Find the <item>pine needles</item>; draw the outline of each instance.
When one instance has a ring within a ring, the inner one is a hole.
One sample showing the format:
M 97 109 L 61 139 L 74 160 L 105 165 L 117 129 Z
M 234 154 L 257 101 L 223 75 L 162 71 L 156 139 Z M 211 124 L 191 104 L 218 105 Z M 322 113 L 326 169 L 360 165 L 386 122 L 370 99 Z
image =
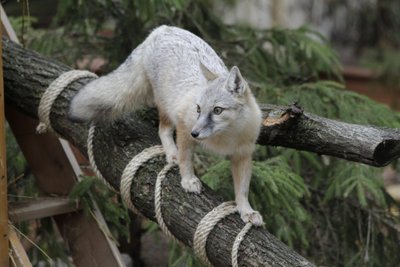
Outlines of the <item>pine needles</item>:
M 129 232 L 129 227 L 130 219 L 127 208 L 122 201 L 119 201 L 118 197 L 115 193 L 108 189 L 106 185 L 95 176 L 83 176 L 80 182 L 75 185 L 70 194 L 71 201 L 79 201 L 79 202 L 87 216 L 93 216 L 93 211 L 97 206 L 103 214 L 108 226 L 109 226 L 114 240 L 118 240 L 119 237 L 128 238 L 130 237 Z
M 297 29 L 273 28 L 261 31 L 242 26 L 227 26 L 214 14 L 209 0 L 153 0 L 89 1 L 69 0 L 59 2 L 58 22 L 63 21 L 63 27 L 56 23 L 54 32 L 64 30 L 65 44 L 62 49 L 47 49 L 59 58 L 68 57 L 68 62 L 73 62 L 84 53 L 100 55 L 110 61 L 109 70 L 121 63 L 131 51 L 143 40 L 150 30 L 161 24 L 176 25 L 187 29 L 202 37 L 218 52 L 228 66 L 238 65 L 261 102 L 286 105 L 297 101 L 308 112 L 353 123 L 400 128 L 400 114 L 363 96 L 345 90 L 341 73 L 341 65 L 335 53 L 320 34 L 305 26 Z M 399 247 L 400 219 L 393 211 L 400 208 L 385 192 L 382 181 L 381 170 L 359 164 L 290 149 L 258 147 L 254 156 L 253 175 L 250 193 L 250 201 L 254 207 L 262 212 L 268 230 L 318 265 L 331 266 L 397 266 L 400 261 Z M 227 199 L 233 199 L 233 188 L 229 160 L 208 158 L 197 165 L 204 181 Z M 184 261 L 197 265 L 187 252 L 180 253 L 175 246 L 171 251 L 170 265 L 175 266 Z M 84 192 L 93 185 L 93 181 L 87 180 L 73 193 L 83 201 Z M 115 212 L 108 204 L 104 209 L 113 211 L 106 218 L 120 215 L 120 211 Z M 108 196 L 102 196 L 99 203 L 105 203 Z M 111 31 L 112 35 L 105 35 L 104 31 Z M 206 158 L 201 152 L 198 159 Z

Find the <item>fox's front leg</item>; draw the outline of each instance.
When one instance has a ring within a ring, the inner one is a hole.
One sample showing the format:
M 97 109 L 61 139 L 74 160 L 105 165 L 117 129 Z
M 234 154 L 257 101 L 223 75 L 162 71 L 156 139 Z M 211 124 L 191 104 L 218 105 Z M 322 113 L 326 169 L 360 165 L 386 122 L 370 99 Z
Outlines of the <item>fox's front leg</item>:
M 159 112 L 159 136 L 164 149 L 166 154 L 166 158 L 168 163 L 177 163 L 178 161 L 178 153 L 176 145 L 173 138 L 174 127 L 171 121 L 166 114 L 160 111 Z
M 239 155 L 235 154 L 231 156 L 231 161 L 232 175 L 234 180 L 235 198 L 236 203 L 238 211 L 242 219 L 245 223 L 250 222 L 258 226 L 263 224 L 263 219 L 259 212 L 253 210 L 248 200 L 248 196 L 251 176 L 252 168 L 252 161 L 251 154 Z
M 177 130 L 178 159 L 181 178 L 181 184 L 185 191 L 190 192 L 196 193 L 200 193 L 202 187 L 201 182 L 194 173 L 193 164 L 193 152 L 195 144 L 195 141 L 190 137 L 189 132 L 185 130 L 185 128 L 178 125 Z

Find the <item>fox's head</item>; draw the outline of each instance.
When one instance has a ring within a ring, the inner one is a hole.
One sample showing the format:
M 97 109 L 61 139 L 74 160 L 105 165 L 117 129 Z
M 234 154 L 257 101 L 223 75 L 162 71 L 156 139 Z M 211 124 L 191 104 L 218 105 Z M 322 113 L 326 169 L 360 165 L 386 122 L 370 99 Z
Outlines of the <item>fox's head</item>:
M 198 96 L 196 105 L 198 116 L 195 124 L 191 132 L 192 137 L 198 140 L 203 140 L 221 132 L 228 131 L 239 123 L 241 119 L 246 119 L 243 114 L 247 108 L 249 96 L 252 97 L 250 90 L 247 83 L 243 78 L 237 66 L 234 66 L 227 75 L 218 76 L 213 73 L 200 63 L 200 67 L 207 80 L 207 88 Z

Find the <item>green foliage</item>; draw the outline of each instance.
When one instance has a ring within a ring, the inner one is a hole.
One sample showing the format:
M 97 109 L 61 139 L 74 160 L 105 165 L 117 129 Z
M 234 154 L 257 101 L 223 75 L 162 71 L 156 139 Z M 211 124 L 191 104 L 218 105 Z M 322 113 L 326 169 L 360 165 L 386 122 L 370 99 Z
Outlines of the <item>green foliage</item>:
M 88 176 L 83 176 L 79 182 L 75 184 L 70 194 L 71 201 L 79 201 L 79 203 L 88 216 L 92 216 L 96 204 L 104 216 L 104 217 L 109 227 L 113 237 L 117 239 L 120 237 L 129 238 L 129 227 L 130 219 L 127 208 L 119 199 L 117 195 L 113 192 L 100 180 L 96 177 Z
M 328 47 L 325 39 L 321 35 L 305 26 L 297 29 L 289 29 L 273 28 L 266 30 L 258 31 L 247 28 L 240 28 L 228 27 L 224 36 L 218 41 L 223 45 L 222 54 L 226 62 L 231 65 L 238 64 L 242 70 L 244 68 L 247 77 L 258 82 L 265 82 L 276 86 L 287 85 L 313 79 L 318 78 L 321 73 L 341 79 L 340 70 L 340 66 L 336 54 Z
M 320 34 L 305 26 L 297 29 L 272 28 L 265 30 L 256 30 L 243 26 L 225 26 L 212 10 L 212 1 L 176 0 L 123 0 L 119 1 L 69 0 L 59 2 L 57 18 L 52 28 L 41 36 L 38 29 L 31 29 L 27 37 L 31 46 L 54 57 L 73 64 L 84 56 L 102 56 L 109 61 L 108 70 L 120 64 L 134 48 L 144 39 L 151 29 L 161 24 L 175 25 L 187 29 L 205 39 L 221 56 L 228 66 L 238 65 L 261 102 L 285 105 L 297 101 L 308 112 L 353 123 L 400 128 L 400 114 L 363 96 L 345 90 L 342 80 L 340 64 L 335 53 Z M 250 200 L 253 206 L 262 212 L 268 230 L 318 265 L 331 266 L 397 266 L 400 259 L 398 251 L 400 218 L 392 211 L 400 208 L 385 192 L 379 169 L 291 149 L 258 147 L 254 157 Z M 89 211 L 93 205 L 88 195 L 88 191 L 101 206 L 106 218 L 112 221 L 116 232 L 126 233 L 122 222 L 127 220 L 124 208 L 114 206 L 117 202 L 113 196 L 94 179 L 90 178 L 81 182 L 75 189 L 73 194 Z M 233 199 L 233 189 L 229 162 L 200 152 L 195 158 L 195 164 L 204 181 L 227 199 Z M 171 244 L 169 266 L 176 266 L 185 263 L 191 266 L 199 266 L 190 253 Z M 389 61 L 382 71 L 391 70 L 398 60 L 388 54 Z M 48 41 L 57 39 L 61 34 L 64 41 Z M 389 36 L 395 40 L 397 35 Z
M 292 172 L 285 158 L 277 156 L 263 161 L 259 161 L 253 162 L 253 174 L 251 188 L 250 201 L 255 209 L 260 211 L 265 219 L 266 228 L 277 234 L 277 237 L 292 245 L 296 240 L 300 240 L 305 247 L 308 243 L 303 227 L 308 223 L 309 217 L 300 202 L 302 198 L 308 196 L 309 193 L 303 179 L 298 175 Z M 230 170 L 230 161 L 223 160 L 210 167 L 208 172 L 201 178 L 205 183 L 227 199 L 234 199 L 234 195 Z
M 260 94 L 260 98 L 265 99 L 265 102 L 283 105 L 287 105 L 296 101 L 308 112 L 333 119 L 337 119 L 351 123 L 367 125 L 373 125 L 383 127 L 400 128 L 400 114 L 392 110 L 387 106 L 376 102 L 367 97 L 350 91 L 344 90 L 344 85 L 334 81 L 320 80 L 315 82 L 309 82 L 283 87 L 266 87 L 264 92 Z
M 37 18 L 31 16 L 29 17 L 9 17 L 10 22 L 22 43 L 26 46 L 34 50 L 39 51 L 43 54 L 72 65 L 74 64 L 75 60 L 81 56 L 79 48 L 75 46 L 73 39 L 69 36 L 65 36 L 65 31 L 61 28 L 41 29 L 37 29 L 31 26 L 37 22 Z
M 79 41 L 79 47 L 96 53 L 111 59 L 111 66 L 115 66 L 125 59 L 128 54 L 143 40 L 150 30 L 158 26 L 160 22 L 170 24 L 173 19 L 177 19 L 188 5 L 188 1 L 182 0 L 159 0 L 145 1 L 141 0 L 133 1 L 105 1 L 89 0 L 85 1 L 75 0 L 69 1 L 61 1 L 58 8 L 57 21 L 62 23 L 66 33 L 72 32 L 76 35 L 82 37 Z M 83 23 L 75 23 L 80 20 Z
M 57 266 L 57 263 L 62 263 L 66 265 L 64 266 L 69 266 L 73 267 L 73 264 L 70 263 L 70 259 L 68 258 L 69 252 L 68 248 L 61 238 L 59 237 L 58 230 L 52 218 L 44 218 L 38 221 L 37 229 L 35 234 L 39 237 L 37 243 L 34 244 L 38 249 L 31 250 L 29 254 L 29 258 L 32 263 L 39 263 L 40 261 L 40 266 L 49 266 L 47 267 Z M 29 230 L 26 231 L 29 232 Z
M 263 161 L 257 161 L 253 162 L 253 177 L 251 187 L 250 201 L 255 209 L 260 211 L 265 219 L 266 227 L 287 243 L 292 244 L 297 240 L 307 247 L 308 243 L 303 226 L 307 224 L 309 217 L 300 202 L 304 196 L 310 195 L 302 178 L 290 170 L 289 166 L 283 157 L 277 156 Z M 223 160 L 210 167 L 208 172 L 202 176 L 202 180 L 209 186 L 227 199 L 234 199 L 234 195 L 229 161 Z
M 371 169 L 366 166 L 347 163 L 338 171 L 329 179 L 324 199 L 326 201 L 335 198 L 346 198 L 352 195 L 356 196 L 358 201 L 362 207 L 367 207 L 369 203 L 371 204 L 375 204 L 382 207 L 386 207 L 386 203 L 385 194 L 383 190 L 383 184 L 382 180 L 378 178 L 378 173 L 376 170 L 371 173 Z

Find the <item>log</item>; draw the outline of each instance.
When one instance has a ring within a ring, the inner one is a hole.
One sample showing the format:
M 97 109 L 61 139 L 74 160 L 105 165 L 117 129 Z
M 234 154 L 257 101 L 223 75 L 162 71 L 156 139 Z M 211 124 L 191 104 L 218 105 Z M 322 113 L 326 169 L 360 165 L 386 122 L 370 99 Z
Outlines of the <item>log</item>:
M 327 155 L 379 167 L 385 166 L 396 159 L 400 156 L 400 129 L 384 128 L 347 123 L 335 120 L 325 118 L 305 112 L 293 111 L 293 106 L 287 107 L 265 104 L 260 104 L 263 113 L 264 121 L 258 141 L 262 145 L 280 146 L 313 152 L 322 155 Z M 41 83 L 43 87 L 50 83 L 55 75 L 71 69 L 69 67 L 52 61 L 48 59 L 49 68 L 55 65 L 62 69 L 58 72 L 48 73 L 49 69 L 44 70 L 50 77 L 43 76 L 41 80 L 31 81 L 34 83 Z M 157 112 L 145 111 L 148 113 L 144 119 L 154 122 L 158 121 Z M 33 102 L 31 106 L 24 111 L 35 117 L 38 103 Z M 24 68 L 21 74 L 26 75 L 30 75 L 30 68 Z M 15 63 L 26 64 L 21 58 L 15 58 Z M 7 50 L 11 46 L 8 41 L 5 48 Z M 82 80 L 81 87 L 89 80 Z M 37 62 L 40 64 L 46 64 L 46 58 L 44 62 Z M 18 98 L 18 94 L 12 96 Z M 64 97 L 69 97 L 72 95 L 68 95 Z M 37 93 L 41 94 L 41 90 Z M 73 90 L 80 88 L 76 87 Z
M 95 161 L 103 175 L 112 186 L 118 191 L 121 173 L 132 157 L 146 148 L 160 143 L 157 128 L 158 124 L 157 113 L 153 108 L 131 114 L 111 124 L 97 125 L 94 141 Z M 70 70 L 69 67 L 42 56 L 32 51 L 24 49 L 10 41 L 4 40 L 3 51 L 5 86 L 7 105 L 13 105 L 32 117 L 37 117 L 37 108 L 41 97 L 47 86 L 63 72 Z M 163 185 L 162 210 L 165 222 L 172 233 L 187 246 L 192 247 L 193 234 L 200 220 L 212 209 L 224 201 L 207 187 L 198 195 L 186 193 L 180 188 L 180 178 L 176 167 L 168 175 Z M 340 156 L 344 153 L 329 151 L 335 144 L 332 139 L 326 140 L 322 137 L 316 140 L 325 140 L 320 147 L 314 149 L 315 142 L 307 146 L 311 132 L 316 131 L 318 124 L 309 119 L 315 116 L 280 107 L 263 106 L 265 119 L 286 116 L 287 118 L 263 127 L 259 140 L 260 144 L 296 146 L 320 153 Z M 239 266 L 315 266 L 299 255 L 262 228 L 252 228 L 242 243 L 239 252 Z M 72 123 L 66 117 L 70 100 L 82 86 L 90 81 L 90 79 L 82 79 L 73 83 L 64 90 L 53 105 L 51 115 L 52 126 L 57 133 L 74 144 L 86 155 L 86 140 L 88 125 Z M 154 221 L 154 186 L 156 175 L 166 163 L 163 157 L 151 160 L 139 170 L 131 188 L 131 199 L 140 212 Z M 212 263 L 218 266 L 230 266 L 230 251 L 234 238 L 244 225 L 238 215 L 234 214 L 221 221 L 210 234 L 207 244 L 207 252 Z M 346 155 L 358 154 L 348 159 L 357 160 L 370 164 L 378 160 L 365 159 L 364 155 L 345 149 Z M 392 158 L 398 157 L 398 147 L 399 135 L 395 130 L 396 139 Z M 305 132 L 307 139 L 300 142 L 298 132 Z M 319 118 L 322 126 L 329 132 L 329 124 L 322 124 L 327 119 Z M 377 129 L 383 133 L 390 134 L 393 130 Z M 371 149 L 367 139 L 361 144 L 367 144 L 364 149 Z M 375 127 L 358 126 L 362 129 Z M 331 141 L 331 146 L 324 145 Z
M 263 111 L 264 119 L 263 126 L 258 140 L 258 144 L 265 145 L 280 146 L 313 152 L 323 155 L 327 155 L 379 167 L 385 166 L 396 159 L 400 156 L 400 129 L 394 128 L 381 128 L 373 126 L 367 126 L 342 122 L 317 116 L 313 114 L 296 111 L 296 106 L 287 108 L 271 105 L 260 105 Z

